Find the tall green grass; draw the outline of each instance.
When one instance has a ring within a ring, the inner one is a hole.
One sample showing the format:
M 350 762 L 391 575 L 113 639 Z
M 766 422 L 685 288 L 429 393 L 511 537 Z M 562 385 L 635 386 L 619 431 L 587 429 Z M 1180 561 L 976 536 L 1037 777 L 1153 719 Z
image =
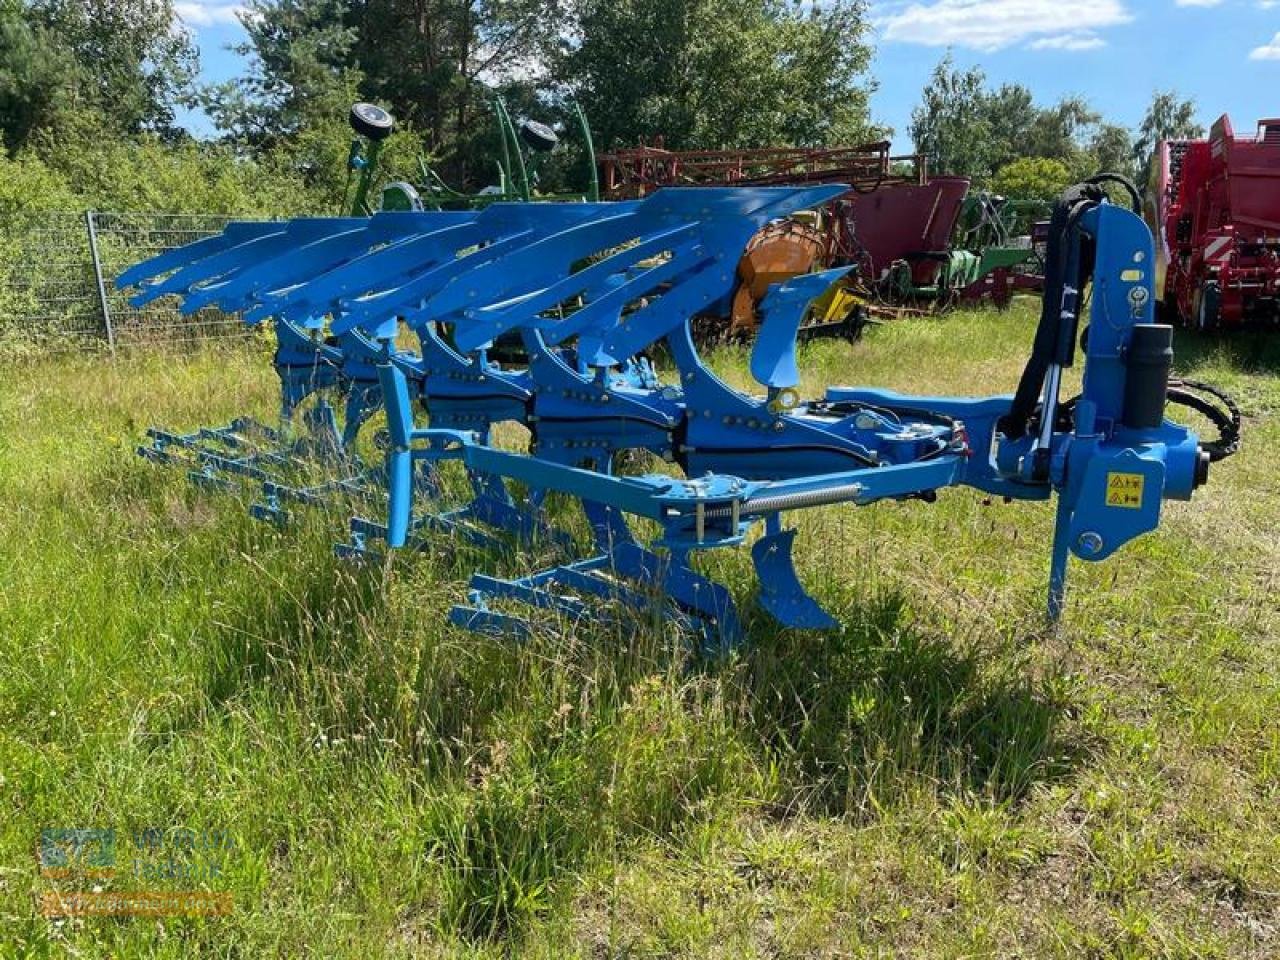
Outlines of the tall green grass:
M 1190 504 L 1168 504 L 1162 529 L 1100 566 L 1075 565 L 1066 623 L 1051 632 L 1041 620 L 1051 508 L 987 503 L 972 491 L 947 491 L 938 502 L 818 509 L 798 518 L 800 577 L 843 624 L 829 635 L 776 629 L 755 605 L 749 558 L 727 550 L 698 561 L 738 597 L 750 641 L 737 655 L 709 662 L 670 624 L 551 623 L 524 646 L 462 633 L 445 622 L 472 569 L 529 569 L 540 558 L 469 553 L 447 543 L 370 568 L 348 568 L 331 555 L 347 516 L 303 511 L 287 532 L 250 521 L 242 498 L 197 492 L 180 473 L 146 465 L 131 452 L 148 423 L 186 427 L 275 410 L 273 376 L 260 353 L 213 349 L 183 358 L 130 355 L 114 363 L 65 359 L 6 368 L 0 383 L 0 874 L 0 956 L 318 956 L 1270 956 L 1280 951 L 1280 759 L 1278 655 L 1280 339 L 1257 335 L 1223 341 L 1180 340 L 1181 371 L 1234 389 L 1249 416 L 1245 447 Z M 210 888 L 232 892 L 231 918 L 44 920 L 34 850 L 43 826 L 226 828 L 237 844 Z M 886 324 L 858 344 L 816 343 L 801 352 L 809 391 L 842 381 L 928 392 L 981 393 L 1011 389 L 1030 340 L 1029 309 Z M 729 347 L 711 357 L 718 371 L 744 385 L 744 352 Z

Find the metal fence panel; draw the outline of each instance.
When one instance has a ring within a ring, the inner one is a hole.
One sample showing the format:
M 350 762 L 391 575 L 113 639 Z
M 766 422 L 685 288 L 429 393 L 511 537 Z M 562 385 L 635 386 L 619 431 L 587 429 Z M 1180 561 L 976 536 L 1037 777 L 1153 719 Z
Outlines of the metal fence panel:
M 115 288 L 114 280 L 126 267 L 164 251 L 220 232 L 233 216 L 181 214 L 19 211 L 0 215 L 0 348 L 30 353 L 70 350 L 106 351 L 120 345 L 180 344 L 216 338 L 243 337 L 249 332 L 237 317 L 209 308 L 187 317 L 178 315 L 175 301 L 168 297 L 136 309 L 129 304 L 126 295 Z
M 101 345 L 104 332 L 82 213 L 21 211 L 0 217 L 0 336 L 7 345 L 40 349 Z

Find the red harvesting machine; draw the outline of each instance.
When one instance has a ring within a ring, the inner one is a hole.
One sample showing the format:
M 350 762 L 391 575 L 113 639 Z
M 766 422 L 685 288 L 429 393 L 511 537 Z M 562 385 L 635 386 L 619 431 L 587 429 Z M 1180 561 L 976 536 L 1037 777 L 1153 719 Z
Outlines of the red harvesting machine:
M 1154 155 L 1145 214 L 1156 239 L 1156 291 L 1166 311 L 1200 330 L 1237 326 L 1253 320 L 1280 320 L 1280 119 L 1260 120 L 1255 137 L 1237 138 L 1226 114 L 1214 123 L 1207 140 L 1170 140 L 1160 142 Z

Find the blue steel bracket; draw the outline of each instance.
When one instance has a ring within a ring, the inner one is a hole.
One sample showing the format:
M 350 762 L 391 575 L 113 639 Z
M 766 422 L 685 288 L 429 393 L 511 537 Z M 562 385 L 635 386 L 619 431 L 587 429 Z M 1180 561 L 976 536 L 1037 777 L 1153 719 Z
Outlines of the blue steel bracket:
M 794 388 L 801 382 L 796 354 L 797 335 L 812 302 L 855 268 L 843 267 L 799 276 L 770 287 L 762 304 L 763 316 L 751 356 L 750 370 L 756 381 L 770 388 Z
M 1075 555 L 1081 559 L 1093 561 L 1105 559 L 1126 543 L 1158 526 L 1166 473 L 1162 451 L 1124 448 L 1109 454 L 1096 452 L 1080 458 L 1081 466 L 1073 471 L 1073 489 L 1061 495 L 1074 504 L 1065 534 Z
M 1045 301 L 1045 317 L 1063 319 L 1065 332 L 1073 330 L 1080 288 L 1091 279 L 1082 394 L 1074 402 L 1071 431 L 1049 431 L 1041 421 L 1037 436 L 1000 437 L 997 459 L 1011 479 L 1042 480 L 1040 463 L 1048 463 L 1047 481 L 1059 495 L 1051 562 L 1048 610 L 1051 620 L 1060 616 L 1064 603 L 1069 552 L 1088 562 L 1105 559 L 1130 540 L 1157 527 L 1163 499 L 1188 499 L 1202 478 L 1203 454 L 1197 434 L 1165 418 L 1155 425 L 1130 426 L 1130 394 L 1143 383 L 1130 355 L 1136 328 L 1153 323 L 1155 259 L 1150 231 L 1136 214 L 1104 201 L 1092 204 L 1077 218 L 1077 225 L 1062 238 L 1069 250 L 1065 262 L 1080 273 L 1064 277 L 1061 302 Z M 1075 348 L 1064 332 L 1043 384 L 1040 420 L 1050 419 L 1058 404 L 1058 372 Z M 1093 245 L 1092 269 L 1080 266 L 1086 237 Z M 1158 397 L 1162 402 L 1165 388 L 1160 384 Z

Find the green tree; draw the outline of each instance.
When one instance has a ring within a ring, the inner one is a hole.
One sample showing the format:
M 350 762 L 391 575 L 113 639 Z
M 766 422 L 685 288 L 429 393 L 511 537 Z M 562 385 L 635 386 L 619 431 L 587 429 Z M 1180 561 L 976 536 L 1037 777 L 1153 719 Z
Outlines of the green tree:
M 660 5 L 642 0 L 578 0 L 574 13 L 574 40 L 560 61 L 557 76 L 588 111 L 602 146 L 629 145 L 659 137 L 671 148 L 723 148 L 777 145 L 812 145 L 863 140 L 874 133 L 870 123 L 866 6 L 862 0 L 842 0 L 805 7 L 780 0 L 680 0 Z
M 1091 159 L 1093 170 L 1088 172 L 1114 172 L 1134 178 L 1139 172 L 1133 167 L 1133 136 L 1125 126 L 1112 123 L 1102 123 L 1098 127 L 1089 144 L 1088 153 Z
M 1021 155 L 1030 139 L 1038 114 L 1031 91 L 1021 84 L 1004 84 L 997 91 L 982 95 L 980 109 L 990 130 L 990 136 L 986 145 L 990 168 L 998 169 Z
M 1093 131 L 1101 121 L 1101 115 L 1092 109 L 1080 97 L 1067 97 L 1050 107 L 1036 109 L 1027 140 L 1019 152 L 1024 156 L 1056 159 L 1081 177 L 1091 172 L 1092 161 L 1086 146 Z
M 994 171 L 997 142 L 1007 144 L 1014 142 L 1008 131 L 1018 114 L 1009 107 L 1016 107 L 1015 91 L 1010 90 L 1001 100 L 1001 121 L 1006 125 L 997 138 L 988 104 L 985 75 L 981 68 L 957 69 L 949 52 L 935 68 L 922 94 L 922 104 L 913 110 L 909 131 L 917 151 L 926 157 L 930 171 L 937 174 L 962 175 L 985 179 Z
M 1202 137 L 1205 129 L 1196 120 L 1196 105 L 1194 99 L 1181 99 L 1174 90 L 1155 92 L 1137 132 L 1132 151 L 1134 168 L 1143 183 L 1147 178 L 1157 144 L 1163 140 Z
M 1107 122 L 1085 100 L 1070 95 L 1049 106 L 1037 106 L 1029 89 L 1019 84 L 1006 84 L 993 91 L 987 87 L 985 74 L 978 66 L 960 71 L 948 53 L 938 64 L 922 94 L 922 102 L 913 112 L 909 129 L 918 152 L 925 155 L 933 172 L 969 176 L 979 185 L 993 185 L 993 177 L 1023 159 L 1051 160 L 1068 172 L 1068 178 L 1083 178 L 1102 168 L 1128 173 L 1129 131 Z M 1048 170 L 1047 166 L 1024 165 L 1013 168 L 1025 172 L 1033 169 Z
M 355 66 L 354 49 L 357 37 L 355 29 L 344 22 L 348 11 L 346 0 L 250 0 L 240 18 L 248 39 L 234 47 L 235 52 L 247 59 L 249 66 L 245 75 L 202 91 L 201 104 L 216 124 L 231 140 L 260 150 L 273 148 L 337 111 L 337 120 L 341 121 L 351 100 L 355 99 L 361 75 Z
M 990 186 L 995 193 L 1019 200 L 1031 200 L 1049 203 L 1058 197 L 1074 178 L 1071 170 L 1060 160 L 1038 157 L 1022 157 L 1002 167 L 991 179 Z
M 55 125 L 59 116 L 68 108 L 71 91 L 78 69 L 73 59 L 40 25 L 31 21 L 24 4 L 18 0 L 3 0 L 0 4 L 0 131 L 5 149 L 14 154 L 29 142 L 35 131 Z
M 568 0 L 374 0 L 352 0 L 360 31 L 359 60 L 367 78 L 363 88 L 370 96 L 391 105 L 397 117 L 421 134 L 427 150 L 438 159 L 437 167 L 450 180 L 470 190 L 483 185 L 490 175 L 497 145 L 490 100 L 500 91 L 511 102 L 527 101 L 544 84 L 563 38 L 570 30 Z
M 371 97 L 362 87 L 366 78 L 357 65 L 358 29 L 349 23 L 351 16 L 347 0 L 253 0 L 241 17 L 248 39 L 235 49 L 249 61 L 247 74 L 204 90 L 200 96 L 205 108 L 231 144 L 255 158 L 272 181 L 293 181 L 306 191 L 314 212 L 339 210 L 350 184 L 346 161 L 351 132 L 347 124 L 348 109 L 354 101 Z M 410 177 L 421 145 L 412 134 L 399 130 L 384 147 L 378 168 L 383 178 Z
M 192 38 L 176 17 L 173 0 L 20 0 L 29 23 L 79 67 L 66 76 L 72 87 L 71 103 L 77 113 L 92 113 L 93 123 L 82 125 L 109 136 L 129 136 L 148 130 L 170 138 L 181 135 L 174 122 L 177 107 L 190 101 L 199 57 Z
M 568 9 L 562 0 L 353 0 L 348 22 L 357 28 L 359 40 L 356 51 L 365 79 L 362 89 L 367 95 L 391 106 L 397 117 L 424 134 L 428 148 L 440 153 L 465 140 L 478 122 L 488 119 L 488 91 L 502 87 L 531 88 L 543 80 L 563 34 L 569 29 Z
M 287 148 L 304 167 L 329 148 L 352 100 L 368 99 L 389 107 L 402 130 L 416 131 L 432 154 L 446 157 L 445 172 L 468 186 L 471 171 L 488 169 L 481 157 L 490 149 L 492 136 L 488 101 L 497 85 L 514 84 L 518 93 L 535 86 L 554 54 L 553 48 L 564 29 L 565 15 L 555 0 L 252 0 L 242 18 L 248 38 L 237 50 L 251 61 L 246 76 L 208 90 L 202 98 L 217 127 L 233 140 L 259 151 Z

